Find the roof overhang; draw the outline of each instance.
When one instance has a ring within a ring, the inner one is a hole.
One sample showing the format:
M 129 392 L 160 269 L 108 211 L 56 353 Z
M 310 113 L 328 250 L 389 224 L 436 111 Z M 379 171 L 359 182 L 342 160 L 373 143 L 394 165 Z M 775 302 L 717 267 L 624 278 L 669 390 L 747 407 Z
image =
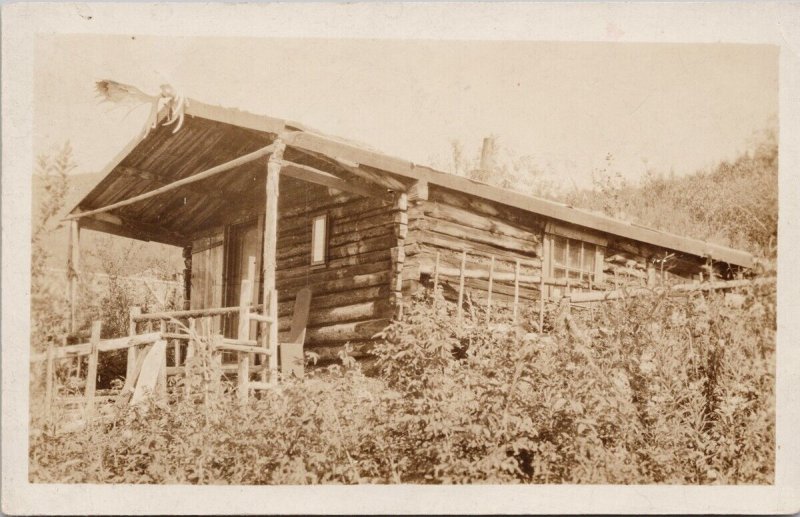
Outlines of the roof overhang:
M 336 179 L 369 189 L 405 189 L 416 183 L 423 182 L 475 196 L 585 228 L 671 250 L 743 267 L 753 267 L 753 256 L 749 253 L 619 220 L 556 202 L 523 194 L 443 172 L 369 149 L 362 145 L 320 134 L 297 123 L 189 100 L 186 107 L 184 126 L 176 133 L 172 134 L 172 128 L 159 125 L 144 138 L 136 137 L 106 168 L 106 176 L 70 213 L 79 214 L 152 189 L 156 185 L 188 177 L 210 167 L 270 144 L 279 136 L 287 143 L 286 155 L 300 166 L 293 169 L 296 174 L 308 173 L 303 169 L 320 170 Z M 194 188 L 110 213 L 108 217 L 83 221 L 81 225 L 111 233 L 182 245 L 198 225 L 214 223 L 214 212 L 230 209 L 230 194 L 241 196 L 240 205 L 242 209 L 258 204 L 261 189 L 251 188 L 264 176 L 264 163 L 250 163 L 214 180 L 199 181 Z

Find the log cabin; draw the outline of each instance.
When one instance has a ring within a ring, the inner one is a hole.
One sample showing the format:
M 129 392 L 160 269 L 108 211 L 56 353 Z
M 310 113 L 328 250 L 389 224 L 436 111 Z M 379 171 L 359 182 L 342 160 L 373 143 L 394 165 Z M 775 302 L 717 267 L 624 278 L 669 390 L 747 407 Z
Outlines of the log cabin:
M 278 333 L 288 332 L 297 291 L 307 286 L 312 296 L 305 348 L 331 358 L 345 342 L 367 345 L 371 337 L 395 318 L 410 294 L 436 280 L 448 297 L 489 296 L 495 303 L 530 302 L 562 296 L 565 290 L 601 291 L 625 285 L 650 285 L 676 279 L 688 281 L 737 275 L 753 266 L 753 257 L 745 252 L 652 229 L 436 170 L 387 155 L 343 139 L 326 136 L 300 124 L 182 98 L 168 88 L 152 98 L 131 87 L 105 80 L 97 85 L 109 99 L 122 92 L 154 103 L 148 126 L 107 166 L 103 179 L 71 210 L 69 272 L 77 270 L 80 229 L 87 229 L 130 238 L 163 243 L 181 248 L 185 262 L 184 301 L 186 310 L 237 306 L 249 259 L 257 262 L 251 303 L 264 305 L 265 293 L 277 292 Z M 236 332 L 235 315 L 218 318 L 217 330 L 229 336 Z

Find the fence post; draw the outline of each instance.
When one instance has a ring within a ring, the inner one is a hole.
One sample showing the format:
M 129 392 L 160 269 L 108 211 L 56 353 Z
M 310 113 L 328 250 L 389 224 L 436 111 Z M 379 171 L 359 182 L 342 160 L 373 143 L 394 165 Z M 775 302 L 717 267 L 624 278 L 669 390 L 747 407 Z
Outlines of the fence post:
M 49 341 L 46 353 L 46 369 L 45 373 L 46 377 L 45 382 L 45 410 L 50 417 L 51 413 L 53 400 L 54 378 L 55 344 L 51 341 Z
M 493 254 L 491 257 L 489 276 L 488 289 L 487 303 L 486 316 L 486 321 L 487 327 L 490 323 L 491 319 L 492 297 L 494 276 L 495 258 Z
M 167 393 L 167 353 L 168 347 L 166 342 L 165 344 L 163 357 L 161 359 L 161 368 L 159 369 L 158 384 L 158 390 L 166 399 Z M 166 321 L 162 319 L 160 322 L 159 329 L 161 333 L 161 339 L 167 340 L 163 336 L 166 332 Z
M 459 290 L 458 294 L 457 317 L 460 322 L 462 317 L 463 307 L 463 297 L 465 277 L 466 255 L 466 251 L 462 251 L 462 255 L 459 274 Z
M 88 368 L 85 392 L 85 420 L 88 425 L 93 416 L 94 412 L 98 361 L 99 352 L 98 347 L 100 339 L 102 325 L 101 321 L 95 321 L 92 323 L 91 336 L 91 349 L 88 360 Z
M 513 320 L 516 325 L 518 318 L 519 292 L 520 260 L 516 259 L 515 263 L 514 284 L 514 293 L 513 316 Z
M 128 348 L 127 355 L 126 379 L 130 378 L 134 373 L 137 356 L 137 348 L 132 346 Z M 137 334 L 137 323 L 134 319 L 141 315 L 141 308 L 137 306 L 129 308 L 129 336 L 133 336 Z

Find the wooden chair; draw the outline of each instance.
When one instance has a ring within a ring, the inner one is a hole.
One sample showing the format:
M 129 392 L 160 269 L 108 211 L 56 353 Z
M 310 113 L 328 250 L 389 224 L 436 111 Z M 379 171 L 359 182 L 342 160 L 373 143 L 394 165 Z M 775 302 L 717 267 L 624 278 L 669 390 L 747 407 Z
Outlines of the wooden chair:
M 298 291 L 294 304 L 293 315 L 290 332 L 287 340 L 279 343 L 279 352 L 281 372 L 285 377 L 293 375 L 299 378 L 303 378 L 305 360 L 303 350 L 310 309 L 311 297 L 312 296 L 310 288 L 306 287 Z

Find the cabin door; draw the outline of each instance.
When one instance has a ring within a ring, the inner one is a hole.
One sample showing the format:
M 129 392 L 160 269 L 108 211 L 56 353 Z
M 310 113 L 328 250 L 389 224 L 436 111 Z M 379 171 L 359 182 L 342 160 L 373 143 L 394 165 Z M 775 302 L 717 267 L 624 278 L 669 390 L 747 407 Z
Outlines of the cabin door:
M 248 263 L 251 257 L 255 258 L 255 276 L 251 299 L 251 304 L 259 304 L 261 289 L 262 237 L 263 233 L 259 219 L 240 224 L 230 226 L 227 233 L 226 244 L 226 268 L 227 272 L 226 293 L 226 306 L 238 306 L 240 302 L 241 282 L 246 279 L 248 272 Z M 238 331 L 238 314 L 232 314 L 226 318 L 225 337 L 236 338 Z M 251 322 L 250 339 L 256 338 L 257 322 Z

